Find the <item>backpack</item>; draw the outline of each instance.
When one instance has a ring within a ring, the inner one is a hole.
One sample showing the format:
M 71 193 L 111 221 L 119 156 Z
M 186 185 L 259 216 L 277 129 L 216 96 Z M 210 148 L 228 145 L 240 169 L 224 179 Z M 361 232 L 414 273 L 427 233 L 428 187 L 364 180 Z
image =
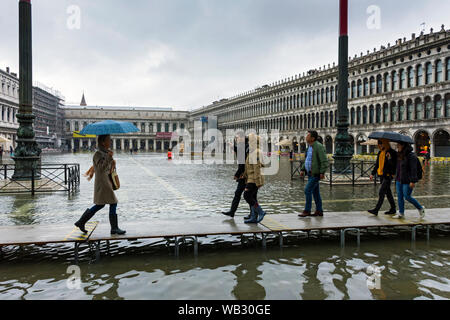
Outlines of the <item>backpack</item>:
M 409 154 L 414 157 L 416 162 L 417 173 L 417 179 L 420 180 L 423 178 L 423 171 L 422 164 L 418 157 L 413 153 Z

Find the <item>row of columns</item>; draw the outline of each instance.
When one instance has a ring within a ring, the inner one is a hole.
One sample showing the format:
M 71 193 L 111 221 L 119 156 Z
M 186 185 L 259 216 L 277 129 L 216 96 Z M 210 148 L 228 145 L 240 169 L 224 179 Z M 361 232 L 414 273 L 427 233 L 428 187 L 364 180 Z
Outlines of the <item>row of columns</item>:
M 118 139 L 112 138 L 112 146 L 111 146 L 113 150 L 117 150 L 118 143 L 120 143 L 120 150 L 125 150 L 125 141 L 128 141 L 128 151 L 133 147 L 133 140 L 137 140 L 137 149 L 141 151 L 141 142 L 145 142 L 144 151 L 150 151 L 150 140 L 153 141 L 152 151 L 165 151 L 165 142 L 169 142 L 167 140 L 147 139 Z M 95 139 L 70 139 L 69 144 L 70 150 L 73 150 L 75 146 L 75 140 L 81 141 L 79 146 L 81 149 L 87 140 L 87 145 L 90 150 L 95 144 Z M 169 144 L 169 147 L 173 148 L 176 144 L 173 142 Z M 161 148 L 157 149 L 157 143 L 160 142 L 160 147 Z

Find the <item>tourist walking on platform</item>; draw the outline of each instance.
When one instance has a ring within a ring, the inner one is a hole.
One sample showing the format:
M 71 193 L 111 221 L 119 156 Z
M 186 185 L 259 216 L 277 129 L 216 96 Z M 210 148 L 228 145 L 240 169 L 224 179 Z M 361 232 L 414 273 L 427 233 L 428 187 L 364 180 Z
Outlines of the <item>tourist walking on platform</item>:
M 245 190 L 246 184 L 246 180 L 244 177 L 245 165 L 249 150 L 248 141 L 245 137 L 243 132 L 239 132 L 235 139 L 234 146 L 234 151 L 237 156 L 238 168 L 234 175 L 234 180 L 237 181 L 237 186 L 230 210 L 221 213 L 227 216 L 234 217 L 240 203 L 241 197 Z M 249 215 L 243 219 L 250 219 L 250 215 Z
M 385 139 L 378 139 L 378 147 L 380 150 L 378 153 L 376 161 L 375 166 L 371 173 L 370 179 L 373 180 L 376 174 L 380 177 L 380 181 L 381 185 L 379 192 L 379 198 L 377 203 L 374 209 L 367 210 L 368 212 L 377 216 L 379 211 L 381 208 L 386 195 L 390 205 L 390 210 L 384 213 L 388 215 L 392 215 L 396 213 L 396 207 L 394 199 L 392 194 L 391 187 L 391 183 L 394 177 L 396 172 L 397 160 L 397 152 L 390 147 L 389 140 Z
M 110 173 L 116 168 L 116 163 L 113 157 L 113 153 L 110 149 L 111 145 L 111 140 L 109 135 L 100 135 L 98 138 L 98 145 L 99 147 L 93 158 L 93 169 L 88 171 L 90 178 L 95 172 L 94 195 L 94 206 L 84 212 L 82 216 L 75 224 L 81 231 L 86 233 L 85 224 L 94 216 L 96 212 L 104 208 L 106 204 L 109 204 L 109 219 L 111 227 L 111 234 L 125 234 L 124 230 L 119 229 L 118 224 L 118 219 L 116 211 L 118 201 L 114 193 L 112 181 L 110 179 Z
M 298 215 L 299 217 L 316 216 L 323 216 L 322 200 L 320 193 L 320 180 L 323 180 L 328 167 L 328 161 L 325 149 L 321 143 L 317 141 L 318 137 L 318 133 L 315 131 L 308 131 L 306 141 L 309 145 L 306 151 L 306 157 L 305 162 L 302 166 L 300 176 L 303 177 L 306 173 L 308 176 L 308 182 L 305 188 L 306 201 L 304 211 Z M 316 210 L 314 214 L 311 214 L 312 204 L 312 199 L 313 197 L 316 205 Z
M 416 199 L 411 196 L 416 183 L 422 178 L 422 168 L 420 162 L 415 154 L 414 155 L 413 149 L 409 143 L 398 143 L 398 156 L 397 165 L 396 186 L 399 210 L 399 213 L 392 218 L 400 219 L 404 219 L 404 201 L 405 199 L 412 204 L 418 211 L 421 218 L 425 217 L 425 209 Z
M 251 213 L 249 219 L 244 220 L 245 223 L 259 223 L 263 220 L 265 213 L 258 202 L 257 197 L 258 190 L 264 185 L 264 178 L 260 169 L 264 167 L 263 160 L 263 155 L 260 149 L 260 138 L 253 133 L 249 134 L 249 153 L 246 159 L 244 177 L 246 181 L 244 194 L 244 198 L 250 206 Z

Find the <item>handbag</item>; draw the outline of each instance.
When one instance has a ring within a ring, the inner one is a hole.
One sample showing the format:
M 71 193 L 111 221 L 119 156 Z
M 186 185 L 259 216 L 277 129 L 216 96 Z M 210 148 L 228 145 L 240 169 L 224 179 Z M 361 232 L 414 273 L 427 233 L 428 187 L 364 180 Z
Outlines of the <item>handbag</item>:
M 109 175 L 110 180 L 111 180 L 113 188 L 114 191 L 119 189 L 120 187 L 120 182 L 116 169 L 114 169 Z

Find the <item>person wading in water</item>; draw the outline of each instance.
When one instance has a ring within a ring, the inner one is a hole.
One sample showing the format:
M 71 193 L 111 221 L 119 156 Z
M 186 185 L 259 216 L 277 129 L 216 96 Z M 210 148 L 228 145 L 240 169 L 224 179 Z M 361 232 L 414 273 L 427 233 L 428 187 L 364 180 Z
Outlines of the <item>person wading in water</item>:
M 82 232 L 86 233 L 85 224 L 94 216 L 96 212 L 104 208 L 106 204 L 110 204 L 109 211 L 109 219 L 111 227 L 111 234 L 116 234 L 121 235 L 127 232 L 118 228 L 118 219 L 116 211 L 118 201 L 114 193 L 112 182 L 110 179 L 109 174 L 116 168 L 116 163 L 113 157 L 113 153 L 110 149 L 111 145 L 111 140 L 109 135 L 100 135 L 98 138 L 98 142 L 99 150 L 94 154 L 93 161 L 93 168 L 91 167 L 85 175 L 88 176 L 88 180 L 92 179 L 92 178 L 95 173 L 94 194 L 94 206 L 84 212 L 82 216 L 75 224 Z
M 379 192 L 379 198 L 377 203 L 374 209 L 367 210 L 368 212 L 376 216 L 378 215 L 378 211 L 380 210 L 386 195 L 390 205 L 390 210 L 385 212 L 385 214 L 390 215 L 394 215 L 396 212 L 396 207 L 394 199 L 392 194 L 391 187 L 391 183 L 396 172 L 397 160 L 397 152 L 390 147 L 389 140 L 385 139 L 378 139 L 378 147 L 380 150 L 377 156 L 376 162 L 371 174 L 370 179 L 373 180 L 376 173 L 380 178 L 381 186 Z

